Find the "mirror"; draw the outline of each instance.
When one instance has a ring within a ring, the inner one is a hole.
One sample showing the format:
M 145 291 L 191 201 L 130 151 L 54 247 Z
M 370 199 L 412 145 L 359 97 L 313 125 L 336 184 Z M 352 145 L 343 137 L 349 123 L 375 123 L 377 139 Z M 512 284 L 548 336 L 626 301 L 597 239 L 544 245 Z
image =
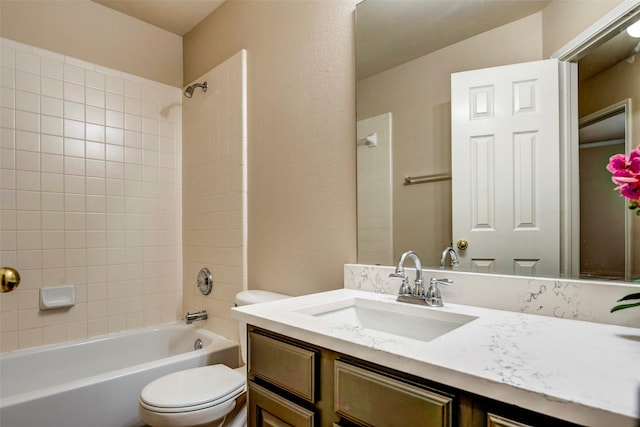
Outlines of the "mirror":
M 407 0 L 364 0 L 356 6 L 357 145 L 358 197 L 358 263 L 393 265 L 404 250 L 412 249 L 419 253 L 425 266 L 438 267 L 443 249 L 452 244 L 451 149 L 450 73 L 545 59 L 579 34 L 567 35 L 567 28 L 578 27 L 569 21 L 568 7 L 580 8 L 580 14 L 591 14 L 592 22 L 615 7 L 618 2 L 502 1 L 481 2 L 472 0 L 441 1 Z M 595 102 L 597 80 L 614 68 L 625 68 L 627 75 L 640 79 L 640 39 L 630 39 L 619 26 L 611 29 L 611 38 L 625 39 L 626 46 L 618 48 L 598 40 L 588 52 L 580 52 L 579 116 L 588 116 L 627 98 L 640 98 L 639 92 L 621 95 L 617 89 L 615 95 Z M 628 264 L 639 263 L 628 252 L 640 245 L 639 226 L 631 222 L 629 215 L 624 215 L 626 236 L 634 236 L 626 243 Z M 610 275 L 602 271 L 595 278 L 621 279 L 619 272 Z M 589 96 L 580 92 L 583 86 L 589 89 Z M 637 137 L 626 146 L 638 145 Z M 583 217 L 582 223 L 596 222 Z M 587 7 L 601 10 L 585 12 Z M 630 266 L 637 273 L 640 266 Z

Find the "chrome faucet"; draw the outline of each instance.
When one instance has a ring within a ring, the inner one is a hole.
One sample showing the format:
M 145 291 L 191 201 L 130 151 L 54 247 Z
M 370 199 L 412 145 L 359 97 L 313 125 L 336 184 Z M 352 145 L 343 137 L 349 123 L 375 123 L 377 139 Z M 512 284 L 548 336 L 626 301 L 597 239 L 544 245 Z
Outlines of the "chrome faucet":
M 185 317 L 185 320 L 186 324 L 190 324 L 194 321 L 206 320 L 208 317 L 207 311 L 206 310 L 202 310 L 198 312 L 190 313 L 188 312 Z
M 446 248 L 445 248 L 441 255 L 440 266 L 441 269 L 444 269 L 445 267 L 447 255 L 449 255 L 451 259 L 451 267 L 455 267 L 459 266 L 459 262 L 457 254 L 455 250 L 450 246 Z
M 432 277 L 430 280 L 429 288 L 428 288 L 425 296 L 425 300 L 428 305 L 434 307 L 442 307 L 443 305 L 440 289 L 438 287 L 439 284 L 451 286 L 450 285 L 454 284 L 452 279 L 437 279 Z
M 403 280 L 399 291 L 399 295 L 403 295 L 424 296 L 424 284 L 422 272 L 422 264 L 420 259 L 416 252 L 410 250 L 403 253 L 400 258 L 397 266 L 395 272 L 389 275 L 389 277 L 400 278 Z M 411 258 L 413 261 L 415 266 L 416 272 L 415 286 L 412 288 L 408 281 L 408 278 L 404 270 L 404 265 L 407 258 Z

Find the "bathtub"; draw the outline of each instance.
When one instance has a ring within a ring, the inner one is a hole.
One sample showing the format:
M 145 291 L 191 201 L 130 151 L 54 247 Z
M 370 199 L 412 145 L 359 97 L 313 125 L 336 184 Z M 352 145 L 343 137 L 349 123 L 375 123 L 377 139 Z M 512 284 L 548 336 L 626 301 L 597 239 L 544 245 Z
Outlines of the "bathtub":
M 157 327 L 106 335 L 86 340 L 22 350 L 0 354 L 0 426 L 5 427 L 113 427 L 143 426 L 137 415 L 138 397 L 143 387 L 155 378 L 178 370 L 210 364 L 221 363 L 237 368 L 239 360 L 239 347 L 237 343 L 191 325 L 172 323 Z M 196 339 L 202 340 L 202 349 L 193 350 Z

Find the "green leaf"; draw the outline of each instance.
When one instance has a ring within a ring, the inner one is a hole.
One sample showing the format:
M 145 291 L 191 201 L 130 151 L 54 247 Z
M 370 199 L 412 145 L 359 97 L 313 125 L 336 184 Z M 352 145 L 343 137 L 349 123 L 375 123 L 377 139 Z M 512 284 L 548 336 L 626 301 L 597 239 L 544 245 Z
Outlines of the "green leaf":
M 615 306 L 610 310 L 611 313 L 621 310 L 634 307 L 640 306 L 640 302 L 635 302 L 637 303 L 622 304 Z
M 617 301 L 618 302 L 625 301 L 629 300 L 640 299 L 640 293 L 634 293 L 625 296 Z

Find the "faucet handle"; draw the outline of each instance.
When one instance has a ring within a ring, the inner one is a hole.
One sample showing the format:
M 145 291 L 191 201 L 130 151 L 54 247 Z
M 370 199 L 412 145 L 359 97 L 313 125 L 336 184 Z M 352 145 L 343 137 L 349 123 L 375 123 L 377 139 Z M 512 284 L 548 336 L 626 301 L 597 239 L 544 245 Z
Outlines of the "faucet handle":
M 394 273 L 392 273 L 388 276 L 391 278 L 400 278 L 402 279 L 402 283 L 398 292 L 399 295 L 411 295 L 412 293 L 412 289 L 409 283 L 407 275 L 403 272 L 399 272 L 397 271 Z
M 443 306 L 442 298 L 440 290 L 437 285 L 440 284 L 450 286 L 454 283 L 452 279 L 437 279 L 433 277 L 430 280 L 430 285 L 427 291 L 426 290 L 425 300 L 429 306 L 439 307 Z

